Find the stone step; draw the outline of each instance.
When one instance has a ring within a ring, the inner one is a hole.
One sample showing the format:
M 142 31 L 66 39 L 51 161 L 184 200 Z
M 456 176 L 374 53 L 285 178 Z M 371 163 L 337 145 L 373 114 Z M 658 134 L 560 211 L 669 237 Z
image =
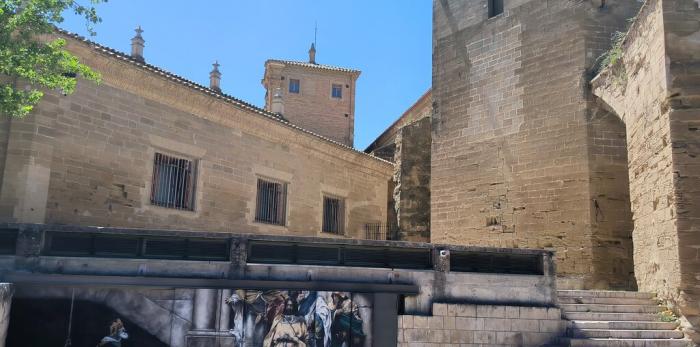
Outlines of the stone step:
M 681 339 L 685 336 L 681 331 L 673 330 L 620 330 L 598 329 L 573 329 L 571 337 L 578 338 L 604 338 L 627 339 Z
M 673 330 L 677 328 L 678 324 L 677 322 L 655 322 L 633 321 L 571 321 L 571 326 L 576 329 L 604 329 L 627 330 Z
M 656 297 L 656 295 L 652 293 L 648 293 L 625 291 L 615 291 L 593 290 L 558 290 L 558 297 L 579 297 L 583 298 L 585 297 L 608 298 L 625 298 L 648 299 L 652 299 Z
M 568 320 L 585 321 L 640 321 L 655 322 L 660 320 L 658 314 L 648 313 L 611 313 L 589 312 L 563 312 L 563 316 Z
M 617 305 L 595 304 L 561 304 L 560 307 L 564 312 L 589 312 L 612 313 L 657 313 L 663 310 L 657 305 Z
M 600 339 L 596 338 L 588 339 L 575 339 L 565 338 L 561 340 L 562 346 L 571 347 L 692 347 L 693 345 L 690 340 L 682 339 L 668 339 L 664 340 L 654 339 Z
M 654 299 L 625 298 L 616 298 L 594 297 L 559 297 L 558 300 L 560 304 L 601 304 L 624 305 L 657 305 L 657 301 Z

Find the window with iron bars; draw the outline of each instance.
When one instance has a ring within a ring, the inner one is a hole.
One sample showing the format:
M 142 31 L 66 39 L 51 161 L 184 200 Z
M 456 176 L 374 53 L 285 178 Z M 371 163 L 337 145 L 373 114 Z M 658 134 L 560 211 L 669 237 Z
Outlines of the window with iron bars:
M 324 196 L 323 201 L 323 220 L 322 231 L 324 232 L 336 234 L 340 235 L 344 235 L 344 200 L 336 197 Z
M 156 153 L 154 159 L 154 165 L 152 181 L 151 202 L 154 205 L 176 209 L 194 211 L 194 188 L 195 183 L 194 179 L 195 173 L 194 163 L 190 160 L 171 156 L 160 153 Z
M 256 214 L 255 218 L 256 222 L 279 225 L 285 225 L 286 221 L 287 184 L 259 178 L 257 184 L 257 191 Z

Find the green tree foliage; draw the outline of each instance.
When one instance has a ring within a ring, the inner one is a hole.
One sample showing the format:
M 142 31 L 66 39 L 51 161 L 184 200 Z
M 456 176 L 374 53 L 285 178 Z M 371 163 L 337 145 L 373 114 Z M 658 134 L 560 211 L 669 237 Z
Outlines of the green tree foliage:
M 94 6 L 108 0 L 90 0 L 90 6 L 81 5 L 72 0 L 0 0 L 0 114 L 12 117 L 22 117 L 28 114 L 44 95 L 43 90 L 56 90 L 69 95 L 75 90 L 77 76 L 99 83 L 101 75 L 80 62 L 78 58 L 64 49 L 66 42 L 62 39 L 50 39 L 50 35 L 55 32 L 55 25 L 63 21 L 63 14 L 69 11 L 84 18 L 89 32 L 94 35 L 93 26 L 101 21 L 97 14 Z

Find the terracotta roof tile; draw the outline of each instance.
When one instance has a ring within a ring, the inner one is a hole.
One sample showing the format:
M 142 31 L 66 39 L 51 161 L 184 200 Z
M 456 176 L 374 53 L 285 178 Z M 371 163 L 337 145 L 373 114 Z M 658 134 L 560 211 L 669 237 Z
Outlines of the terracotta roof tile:
M 303 67 L 334 71 L 350 73 L 359 74 L 362 72 L 359 70 L 346 68 L 327 65 L 296 61 L 271 59 L 266 62 L 266 64 L 269 62 L 274 62 Z

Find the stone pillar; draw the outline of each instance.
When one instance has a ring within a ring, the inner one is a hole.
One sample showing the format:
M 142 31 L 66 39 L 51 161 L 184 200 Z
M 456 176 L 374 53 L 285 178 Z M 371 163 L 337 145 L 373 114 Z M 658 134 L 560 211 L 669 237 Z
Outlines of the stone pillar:
M 194 305 L 192 315 L 192 328 L 187 335 L 187 347 L 211 347 L 217 345 L 216 316 L 217 316 L 216 307 L 218 303 L 217 289 L 196 289 L 194 296 Z
M 38 118 L 50 117 L 58 105 L 59 101 L 58 97 L 52 94 L 47 94 L 42 100 L 42 108 L 22 119 L 11 119 L 6 151 L 7 152 L 0 190 L 0 217 L 3 221 L 25 223 L 44 223 L 45 219 L 53 151 L 53 140 L 54 132 L 48 128 L 38 124 Z
M 10 315 L 11 303 L 14 291 L 14 286 L 10 283 L 0 283 L 0 347 L 4 347 L 8 328 L 10 319 Z
M 194 330 L 215 330 L 215 323 L 216 313 L 215 306 L 217 295 L 217 289 L 196 289 L 195 291 L 193 315 L 193 326 Z

